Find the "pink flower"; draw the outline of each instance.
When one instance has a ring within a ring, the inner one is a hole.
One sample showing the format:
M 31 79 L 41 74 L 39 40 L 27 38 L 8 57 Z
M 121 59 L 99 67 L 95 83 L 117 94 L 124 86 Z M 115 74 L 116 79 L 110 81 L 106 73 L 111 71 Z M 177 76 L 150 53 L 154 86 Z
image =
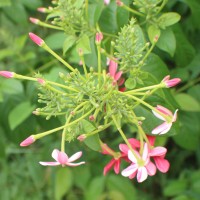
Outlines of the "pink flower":
M 168 89 L 169 88 L 175 86 L 181 82 L 181 79 L 179 78 L 175 78 L 170 80 L 170 75 L 169 75 L 165 77 L 164 78 L 162 81 L 165 85 Z
M 121 77 L 123 72 L 121 71 L 117 72 L 118 64 L 118 63 L 112 60 L 110 60 L 109 63 L 109 75 L 114 78 L 113 85 L 115 85 L 117 83 L 118 86 L 122 86 L 125 80 L 125 79 Z M 123 92 L 123 90 L 124 92 L 126 88 L 120 88 L 119 90 Z
M 167 149 L 164 147 L 154 147 L 149 149 L 149 156 L 153 158 L 155 162 L 157 169 L 163 173 L 165 173 L 169 170 L 170 164 L 165 158 L 166 152 L 167 154 Z M 155 137 L 153 136 L 148 136 L 149 141 L 152 146 L 153 146 L 155 141 Z
M 154 129 L 152 130 L 152 134 L 163 134 L 167 133 L 170 129 L 172 125 L 172 123 L 176 121 L 178 109 L 176 110 L 174 114 L 172 114 L 172 112 L 166 108 L 160 105 L 157 105 L 156 110 L 157 110 L 167 117 L 168 118 L 167 120 L 157 112 L 153 110 L 152 111 L 155 116 L 160 119 L 164 121 L 164 123 L 163 123 Z
M 110 0 L 104 0 L 104 4 L 106 5 L 110 4 Z
M 28 146 L 35 142 L 35 139 L 33 135 L 30 136 L 20 143 L 21 144 L 19 145 L 23 147 Z
M 14 72 L 6 71 L 0 71 L 0 76 L 2 76 L 6 78 L 13 78 L 15 73 Z
M 66 166 L 73 166 L 71 167 L 78 166 L 84 164 L 86 163 L 84 162 L 74 163 L 72 162 L 80 158 L 82 154 L 82 152 L 78 152 L 73 155 L 72 156 L 68 158 L 68 155 L 64 152 L 60 151 L 56 149 L 54 149 L 52 153 L 52 157 L 56 160 L 53 162 L 39 162 L 41 165 L 46 166 L 53 166 L 62 165 L 63 167 Z
M 112 149 L 107 146 L 107 144 L 103 144 L 101 145 L 103 152 L 102 150 L 102 154 L 110 155 L 113 156 L 113 157 L 108 164 L 104 167 L 104 171 L 103 174 L 105 175 L 113 168 L 114 168 L 114 172 L 117 174 L 119 174 L 120 170 L 121 159 L 127 157 L 125 154 L 121 153 L 117 153 L 112 150 Z
M 131 179 L 133 179 L 137 174 L 137 180 L 139 183 L 144 181 L 147 179 L 148 175 L 152 176 L 155 175 L 156 171 L 156 167 L 150 160 L 148 153 L 148 147 L 146 143 L 145 142 L 143 152 L 141 157 L 138 152 L 134 150 L 134 151 L 137 156 L 137 159 L 135 156 L 131 151 L 130 149 L 128 152 L 128 156 L 129 160 L 133 163 L 132 164 L 121 172 L 122 176 L 128 177 Z
M 42 46 L 45 42 L 38 36 L 33 33 L 29 33 L 29 36 L 33 42 L 37 44 L 38 46 Z
M 29 19 L 32 23 L 37 24 L 39 23 L 39 19 L 34 18 L 30 17 Z

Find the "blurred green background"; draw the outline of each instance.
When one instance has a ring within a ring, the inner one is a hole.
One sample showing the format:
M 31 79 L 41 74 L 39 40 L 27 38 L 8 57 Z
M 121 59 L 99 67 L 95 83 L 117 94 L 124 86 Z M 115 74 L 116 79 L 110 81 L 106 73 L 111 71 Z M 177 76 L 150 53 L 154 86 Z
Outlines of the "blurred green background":
M 158 173 L 141 184 L 110 172 L 105 178 L 103 174 L 103 168 L 110 158 L 90 150 L 79 142 L 74 142 L 67 146 L 69 155 L 79 150 L 83 150 L 83 158 L 88 164 L 75 168 L 47 167 L 39 166 L 38 161 L 49 160 L 52 149 L 59 147 L 60 134 L 54 134 L 41 140 L 28 148 L 20 148 L 19 143 L 31 134 L 44 131 L 61 125 L 61 121 L 55 117 L 47 121 L 43 118 L 32 115 L 32 111 L 37 107 L 37 85 L 29 82 L 0 78 L 0 194 L 0 200 L 59 200 L 63 199 L 70 200 L 181 200 L 200 200 L 200 83 L 200 22 L 200 0 L 169 0 L 165 10 L 178 12 L 182 17 L 180 23 L 172 27 L 176 38 L 176 51 L 172 57 L 165 52 L 154 49 L 168 67 L 171 75 L 182 78 L 182 84 L 175 90 L 170 90 L 179 105 L 179 134 L 166 138 L 160 138 L 158 142 L 165 144 L 168 149 L 167 159 L 171 162 L 171 168 L 167 174 Z M 57 80 L 59 72 L 64 70 L 58 61 L 38 47 L 28 38 L 28 32 L 34 32 L 41 36 L 55 50 L 61 55 L 64 38 L 63 32 L 54 31 L 31 24 L 28 19 L 33 17 L 45 20 L 45 15 L 35 11 L 39 7 L 49 6 L 52 1 L 32 0 L 0 0 L 0 70 L 7 70 L 26 75 L 33 75 L 35 70 L 42 73 L 51 80 Z M 117 146 L 119 139 L 113 134 L 108 138 L 113 148 Z

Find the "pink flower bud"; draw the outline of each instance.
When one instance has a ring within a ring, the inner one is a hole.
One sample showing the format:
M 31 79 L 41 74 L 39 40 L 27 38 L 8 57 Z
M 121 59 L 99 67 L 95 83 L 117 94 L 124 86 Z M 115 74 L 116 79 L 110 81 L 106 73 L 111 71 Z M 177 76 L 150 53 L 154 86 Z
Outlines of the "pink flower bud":
M 181 82 L 181 79 L 179 78 L 175 78 L 170 80 L 170 76 L 169 75 L 165 77 L 163 77 L 165 78 L 161 81 L 166 84 L 164 85 L 168 88 L 175 86 Z
M 95 119 L 94 115 L 90 115 L 89 118 L 90 121 L 94 121 Z
M 34 18 L 30 17 L 29 19 L 32 23 L 37 24 L 39 23 L 39 19 Z
M 83 141 L 86 139 L 86 135 L 84 134 L 83 134 L 79 136 L 78 135 L 77 140 L 78 140 L 82 142 Z
M 42 46 L 45 42 L 38 36 L 33 33 L 29 33 L 29 36 L 33 42 L 35 42 L 38 46 Z
M 13 78 L 14 76 L 14 72 L 6 71 L 0 71 L 0 76 L 2 76 L 6 78 Z
M 19 145 L 23 147 L 28 146 L 35 142 L 35 139 L 33 135 L 30 136 L 20 143 L 21 144 Z
M 119 6 L 123 6 L 123 2 L 120 1 L 122 0 L 116 0 L 116 4 Z
M 104 4 L 106 5 L 110 4 L 110 0 L 104 0 Z
M 38 9 L 37 7 L 37 11 L 41 12 L 42 13 L 46 13 L 46 11 L 47 9 L 43 7 L 39 7 Z
M 103 34 L 101 32 L 97 32 L 96 34 L 96 38 L 94 39 L 96 39 L 96 43 L 101 43 L 101 42 L 103 38 Z
M 41 85 L 45 85 L 46 83 L 47 82 L 43 79 L 39 78 L 37 79 L 38 83 L 40 83 Z

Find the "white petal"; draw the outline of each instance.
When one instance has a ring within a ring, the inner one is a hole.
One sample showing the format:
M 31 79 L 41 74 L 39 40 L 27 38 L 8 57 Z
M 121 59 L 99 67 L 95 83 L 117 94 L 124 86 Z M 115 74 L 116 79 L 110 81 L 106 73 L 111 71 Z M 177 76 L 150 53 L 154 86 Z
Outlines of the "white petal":
M 142 182 L 147 179 L 148 175 L 147 170 L 145 167 L 139 167 L 137 175 L 137 179 L 139 183 Z
M 177 108 L 173 116 L 172 121 L 173 122 L 175 122 L 177 118 L 177 114 L 178 110 Z
M 70 167 L 78 166 L 84 164 L 85 164 L 84 160 L 83 162 L 75 163 L 66 163 L 67 166 L 72 166 Z
M 131 165 L 125 169 L 121 172 L 122 176 L 127 177 L 136 172 L 138 168 L 137 164 L 132 164 L 134 165 Z
M 164 121 L 166 121 L 164 117 L 159 114 L 155 111 L 152 110 L 153 114 L 158 118 Z
M 82 156 L 82 152 L 80 152 L 82 151 L 78 152 L 72 155 L 68 160 L 69 164 L 70 163 L 78 159 Z
M 57 166 L 61 164 L 58 162 L 39 162 L 41 165 L 46 166 Z
M 160 131 L 160 135 L 167 133 L 171 128 L 172 124 L 173 123 L 168 123 L 168 127 L 166 127 L 166 129 L 161 132 Z
M 136 158 L 131 151 L 130 149 L 128 152 L 128 156 L 129 160 L 133 162 L 133 163 L 137 163 L 137 159 Z M 135 151 L 134 151 L 135 153 L 137 152 Z M 139 154 L 138 156 L 140 157 Z
M 163 134 L 169 131 L 172 125 L 172 123 L 169 123 L 165 122 L 163 123 L 155 128 L 155 129 L 152 130 L 152 134 Z
M 57 161 L 58 161 L 58 155 L 60 151 L 58 149 L 54 149 L 52 153 L 52 157 Z

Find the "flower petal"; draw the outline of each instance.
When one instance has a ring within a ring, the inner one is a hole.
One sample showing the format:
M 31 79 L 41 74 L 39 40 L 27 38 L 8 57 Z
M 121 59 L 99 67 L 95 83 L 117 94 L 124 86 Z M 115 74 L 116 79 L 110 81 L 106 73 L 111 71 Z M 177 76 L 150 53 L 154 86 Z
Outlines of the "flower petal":
M 156 167 L 154 163 L 150 161 L 145 167 L 146 167 L 148 175 L 152 176 L 156 174 Z
M 59 163 L 62 164 L 62 165 L 67 163 L 68 161 L 68 157 L 66 153 L 61 151 L 58 153 L 58 157 L 57 158 Z
M 120 71 L 116 73 L 114 77 L 114 80 L 118 81 L 120 78 L 123 72 L 121 71 Z
M 111 159 L 111 161 L 104 167 L 104 171 L 103 172 L 104 176 L 109 172 L 115 163 L 115 159 Z
M 131 145 L 133 149 L 140 148 L 140 141 L 134 138 L 132 138 L 128 139 L 128 140 Z
M 85 164 L 84 160 L 83 162 L 75 163 L 66 163 L 67 166 L 69 166 L 73 167 L 78 166 L 84 164 Z
M 110 60 L 109 67 L 109 73 L 111 77 L 112 75 L 113 79 L 115 75 L 117 70 L 118 64 L 119 63 L 114 62 L 116 61 Z
M 152 111 L 155 116 L 163 121 L 165 121 L 165 118 L 159 114 L 155 111 L 152 110 Z
M 119 174 L 120 170 L 120 166 L 121 160 L 119 159 L 117 159 L 114 165 L 114 170 L 116 174 Z
M 144 145 L 142 157 L 143 160 L 146 161 L 148 160 L 148 152 L 149 154 L 148 150 L 148 146 L 146 142 Z
M 82 156 L 82 152 L 81 151 L 74 154 L 70 157 L 69 156 L 68 162 L 72 162 L 78 159 Z
M 151 148 L 149 155 L 149 156 L 153 157 L 154 156 L 162 156 L 166 154 L 167 153 L 167 149 L 164 147 L 156 147 L 152 149 Z
M 120 151 L 127 155 L 128 155 L 129 148 L 128 147 L 126 144 L 119 144 L 119 147 Z
M 160 172 L 161 171 L 163 173 L 165 173 L 169 170 L 170 164 L 168 161 L 168 160 L 165 159 L 160 157 L 155 157 L 152 159 L 154 159 L 156 166 Z
M 58 149 L 54 149 L 52 153 L 52 157 L 58 162 L 58 155 L 60 151 Z
M 171 111 L 168 109 L 160 105 L 157 105 L 156 109 L 165 115 L 172 116 L 173 115 Z
M 130 165 L 130 166 L 126 168 L 121 172 L 122 176 L 127 177 L 128 177 L 132 174 L 136 172 L 138 168 L 138 165 L 137 164 L 134 164 Z
M 61 164 L 58 162 L 44 162 L 42 161 L 38 163 L 42 164 L 40 165 L 47 166 L 57 166 Z
M 173 122 L 175 122 L 177 118 L 177 114 L 178 110 L 177 108 L 173 116 L 172 121 Z
M 163 123 L 154 129 L 152 130 L 152 134 L 163 134 L 167 133 L 170 129 L 172 125 L 172 123 L 169 123 L 165 122 Z
M 131 151 L 130 149 L 128 152 L 128 156 L 129 160 L 130 160 L 134 163 L 137 163 L 137 159 L 136 158 Z M 139 154 L 138 155 L 140 158 Z M 136 154 L 136 151 L 135 152 Z
M 148 175 L 147 170 L 145 167 L 140 167 L 138 168 L 137 179 L 139 183 L 142 182 L 147 179 Z

